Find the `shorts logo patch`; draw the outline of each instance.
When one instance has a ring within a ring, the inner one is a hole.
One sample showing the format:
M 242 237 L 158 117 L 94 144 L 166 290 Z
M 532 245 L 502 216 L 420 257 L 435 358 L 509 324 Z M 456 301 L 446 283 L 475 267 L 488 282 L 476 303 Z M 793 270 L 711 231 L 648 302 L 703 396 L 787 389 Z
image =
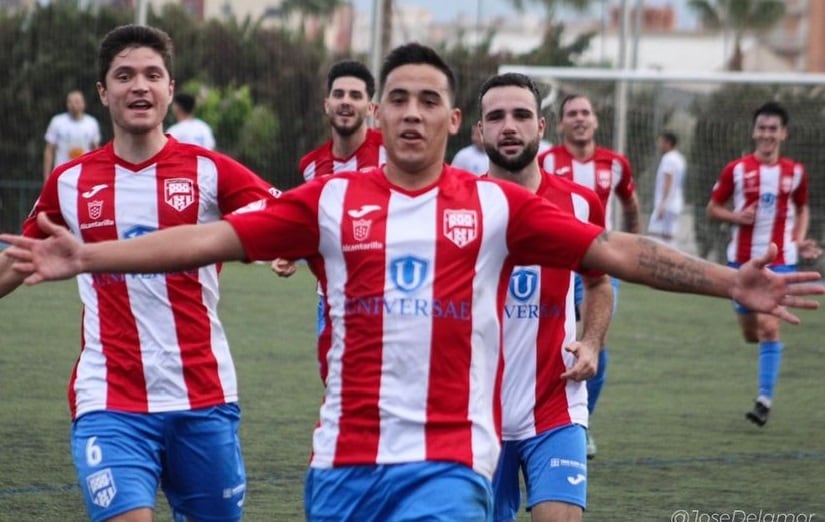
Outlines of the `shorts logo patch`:
M 109 507 L 117 492 L 113 476 L 109 467 L 89 475 L 86 479 L 87 486 L 91 499 L 94 504 L 103 508 Z

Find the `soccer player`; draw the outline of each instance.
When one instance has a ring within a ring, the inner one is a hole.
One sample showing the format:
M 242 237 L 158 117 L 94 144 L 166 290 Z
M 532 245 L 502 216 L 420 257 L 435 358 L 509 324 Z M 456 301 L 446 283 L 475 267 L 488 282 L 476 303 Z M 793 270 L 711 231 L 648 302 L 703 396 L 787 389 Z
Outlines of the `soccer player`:
M 503 317 L 503 350 L 504 368 L 502 388 L 502 453 L 493 479 L 495 522 L 508 522 L 516 520 L 521 500 L 519 473 L 521 469 L 527 489 L 527 507 L 534 522 L 573 521 L 582 519 L 586 501 L 587 471 L 586 447 L 587 405 L 585 379 L 595 374 L 598 355 L 610 321 L 613 296 L 609 278 L 601 273 L 583 275 L 585 313 L 581 340 L 577 342 L 574 302 L 574 280 L 572 271 L 534 266 L 517 266 L 510 277 Z M 490 158 L 489 177 L 514 182 L 547 199 L 581 220 L 604 226 L 604 215 L 600 200 L 592 190 L 565 178 L 549 174 L 540 169 L 537 156 L 546 121 L 540 116 L 541 96 L 534 82 L 525 75 L 510 73 L 491 77 L 480 89 L 481 128 L 485 150 Z
M 105 272 L 78 276 L 78 288 L 83 307 L 81 351 L 70 380 L 68 399 L 73 421 L 71 443 L 73 461 L 90 520 L 151 522 L 159 484 L 163 489 L 177 520 L 240 521 L 247 479 L 238 434 L 240 412 L 235 369 L 221 322 L 218 317 L 218 266 L 204 262 L 203 267 L 177 271 L 152 271 L 146 274 Z M 45 237 L 35 222 L 35 214 L 44 214 L 87 246 L 108 240 L 134 238 L 186 224 L 215 222 L 226 213 L 254 202 L 273 198 L 274 189 L 239 163 L 223 155 L 165 136 L 162 125 L 174 92 L 172 42 L 167 34 L 152 27 L 129 25 L 116 28 L 105 36 L 99 47 L 99 98 L 110 113 L 115 137 L 105 146 L 57 168 L 47 181 L 22 232 L 26 237 Z M 21 285 L 24 277 L 12 269 L 10 257 L 0 254 L 0 297 Z
M 656 141 L 662 154 L 657 170 L 655 184 L 653 209 L 648 226 L 648 234 L 674 247 L 679 218 L 684 202 L 683 188 L 685 180 L 686 168 L 685 158 L 677 148 L 677 137 L 673 132 L 663 131 Z
M 563 142 L 539 155 L 539 164 L 548 172 L 565 177 L 594 190 L 601 200 L 604 208 L 607 230 L 612 229 L 613 195 L 617 196 L 622 206 L 624 230 L 631 233 L 639 233 L 639 206 L 630 164 L 626 157 L 609 149 L 598 146 L 594 138 L 598 125 L 598 119 L 588 98 L 577 93 L 564 98 L 560 105 L 557 129 Z M 603 346 L 599 354 L 598 371 L 587 383 L 588 393 L 588 411 L 592 417 L 606 379 L 609 357 L 607 346 Z M 587 435 L 587 457 L 593 459 L 598 449 L 589 429 Z M 581 282 L 577 275 L 576 288 L 576 305 L 582 301 Z M 613 278 L 614 296 L 614 313 L 618 302 L 618 280 Z
M 170 228 L 125 241 L 83 244 L 41 212 L 37 221 L 51 237 L 45 240 L 0 233 L 0 240 L 14 245 L 5 251 L 29 284 L 89 272 L 157 272 L 181 270 L 219 261 L 304 257 L 326 291 L 333 345 L 326 354 L 324 398 L 313 437 L 313 449 L 305 485 L 306 520 L 424 520 L 460 522 L 491 521 L 492 511 L 491 479 L 498 460 L 500 404 L 498 396 L 502 304 L 514 264 L 610 272 L 619 277 L 665 289 L 734 298 L 752 308 L 798 322 L 786 307 L 816 308 L 817 302 L 799 296 L 825 292 L 818 283 L 796 284 L 820 279 L 818 273 L 777 274 L 764 269 L 776 250 L 735 269 L 688 256 L 640 236 L 614 232 L 581 221 L 514 183 L 480 177 L 444 165 L 448 136 L 458 131 L 461 115 L 455 104 L 455 76 L 440 56 L 430 48 L 412 42 L 388 53 L 381 70 L 382 96 L 376 113 L 387 149 L 387 165 L 364 172 L 341 173 L 301 185 L 276 199 L 233 213 L 220 222 Z
M 340 172 L 364 170 L 385 164 L 385 152 L 380 131 L 369 127 L 369 120 L 373 115 L 375 106 L 372 100 L 375 93 L 375 81 L 373 75 L 363 63 L 352 60 L 343 60 L 332 65 L 327 74 L 327 96 L 324 102 L 324 107 L 331 129 L 331 139 L 302 157 L 299 163 L 299 170 L 306 181 Z M 289 277 L 296 271 L 296 265 L 294 261 L 279 258 L 272 261 L 271 268 L 279 277 Z M 323 334 L 327 320 L 320 284 L 318 288 L 319 298 L 317 312 L 317 334 Z
M 776 272 L 795 272 L 799 258 L 812 259 L 820 255 L 821 251 L 814 241 L 806 238 L 809 221 L 808 192 L 808 178 L 802 164 L 781 156 L 781 145 L 787 137 L 788 115 L 784 107 L 775 102 L 767 102 L 754 112 L 752 136 L 755 143 L 755 151 L 726 165 L 712 191 L 706 211 L 709 218 L 731 223 L 732 237 L 727 249 L 728 266 L 738 267 L 752 258 L 762 256 L 772 243 L 778 245 L 778 254 L 769 267 Z M 746 413 L 746 418 L 759 426 L 765 425 L 771 408 L 781 363 L 783 344 L 780 338 L 780 321 L 773 316 L 755 311 L 740 303 L 734 301 L 734 309 L 738 316 L 742 333 L 746 343 L 759 343 L 758 374 L 758 391 L 753 409 Z
M 172 110 L 177 122 L 168 128 L 167 133 L 173 135 L 179 142 L 196 144 L 211 150 L 215 149 L 216 143 L 212 130 L 209 124 L 194 115 L 196 101 L 195 97 L 190 94 L 184 92 L 175 94 Z
M 98 121 L 92 116 L 85 113 L 86 105 L 83 93 L 77 89 L 68 93 L 66 101 L 67 112 L 53 116 L 47 128 L 45 135 L 46 143 L 43 154 L 43 177 L 45 183 L 53 169 L 98 147 L 101 142 L 101 135 Z
M 369 121 L 373 114 L 375 105 L 372 100 L 375 93 L 375 81 L 370 71 L 363 63 L 352 60 L 346 60 L 335 63 L 328 72 L 327 79 L 328 94 L 324 101 L 324 107 L 331 129 L 331 138 L 320 146 L 303 156 L 299 162 L 299 170 L 306 181 L 339 172 L 364 170 L 384 163 L 385 154 L 380 130 L 369 127 Z

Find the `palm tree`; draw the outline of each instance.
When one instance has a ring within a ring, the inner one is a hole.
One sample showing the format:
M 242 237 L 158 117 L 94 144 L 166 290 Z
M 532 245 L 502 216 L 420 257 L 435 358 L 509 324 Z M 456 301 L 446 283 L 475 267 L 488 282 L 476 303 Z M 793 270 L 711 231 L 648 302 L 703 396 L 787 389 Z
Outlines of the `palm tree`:
M 338 6 L 345 2 L 342 0 L 283 0 L 280 7 L 283 14 L 289 14 L 296 11 L 299 14 L 301 31 L 305 32 L 306 17 L 311 17 L 319 19 L 321 27 L 325 27 Z
M 728 63 L 729 70 L 740 72 L 743 68 L 743 54 L 741 44 L 746 32 L 760 32 L 771 28 L 781 21 L 785 11 L 785 2 L 781 0 L 689 0 L 688 5 L 699 17 L 706 27 L 732 33 L 734 45 L 733 54 Z
M 584 12 L 593 4 L 593 0 L 508 0 L 518 12 L 523 12 L 529 4 L 534 4 L 544 8 L 546 24 L 551 24 L 556 13 L 557 8 L 564 7 L 568 7 L 580 12 Z

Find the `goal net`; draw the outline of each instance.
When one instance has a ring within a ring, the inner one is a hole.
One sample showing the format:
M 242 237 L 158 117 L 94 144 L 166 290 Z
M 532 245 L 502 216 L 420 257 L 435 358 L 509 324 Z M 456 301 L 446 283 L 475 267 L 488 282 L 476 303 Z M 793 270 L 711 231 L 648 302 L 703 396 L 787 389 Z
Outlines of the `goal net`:
M 753 111 L 764 102 L 771 100 L 780 101 L 789 111 L 788 138 L 782 147 L 782 154 L 803 163 L 809 175 L 811 219 L 809 236 L 821 241 L 825 238 L 825 180 L 821 174 L 825 167 L 825 74 L 687 73 L 503 65 L 498 72 L 519 72 L 532 77 L 545 90 L 544 113 L 548 120 L 549 140 L 559 144 L 556 127 L 559 102 L 570 93 L 584 94 L 590 98 L 599 119 L 596 142 L 624 153 L 630 159 L 638 189 L 644 227 L 651 211 L 656 170 L 660 156 L 656 146 L 656 138 L 662 130 L 670 130 L 678 136 L 680 149 L 688 163 L 685 191 L 686 204 L 680 221 L 678 245 L 685 250 L 716 261 L 724 261 L 728 232 L 724 225 L 707 222 L 704 212 L 713 185 L 725 164 L 752 151 L 754 146 L 751 137 Z

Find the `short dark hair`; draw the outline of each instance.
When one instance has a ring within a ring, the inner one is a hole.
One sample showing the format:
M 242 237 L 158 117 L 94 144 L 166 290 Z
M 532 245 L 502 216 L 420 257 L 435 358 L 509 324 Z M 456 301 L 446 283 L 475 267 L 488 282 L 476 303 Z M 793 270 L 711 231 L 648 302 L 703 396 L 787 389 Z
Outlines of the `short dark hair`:
M 586 99 L 592 103 L 586 95 L 578 93 L 573 93 L 564 97 L 561 102 L 559 106 L 559 112 L 558 117 L 561 118 L 563 117 L 566 104 L 572 100 L 580 98 Z
M 754 111 L 752 122 L 755 124 L 757 118 L 762 115 L 769 116 L 775 116 L 779 117 L 783 127 L 787 126 L 789 119 L 786 109 L 780 104 L 774 101 L 768 101 Z
M 365 83 L 367 95 L 371 99 L 375 93 L 375 81 L 373 76 L 369 69 L 361 62 L 354 60 L 342 60 L 332 65 L 328 71 L 327 80 L 327 93 L 331 92 L 332 86 L 336 79 L 342 77 L 354 77 L 360 79 Z
M 660 133 L 660 137 L 669 143 L 671 147 L 675 147 L 678 142 L 678 138 L 676 134 L 669 130 L 665 130 Z
M 447 77 L 449 89 L 450 103 L 454 103 L 456 90 L 456 80 L 453 71 L 435 50 L 431 48 L 415 42 L 399 46 L 394 49 L 386 56 L 381 68 L 380 75 L 380 81 L 382 89 L 386 83 L 387 78 L 392 71 L 397 68 L 406 65 L 413 65 L 420 64 L 429 65 L 441 71 Z
M 529 76 L 519 73 L 504 73 L 490 76 L 481 86 L 478 98 L 479 110 L 481 110 L 481 102 L 483 97 L 490 89 L 500 87 L 513 86 L 523 88 L 529 90 L 534 96 L 536 103 L 536 112 L 537 116 L 541 116 L 541 105 L 542 97 L 535 82 Z
M 158 52 L 161 56 L 170 78 L 173 78 L 173 59 L 174 49 L 172 41 L 168 34 L 160 29 L 152 27 L 132 24 L 117 27 L 106 34 L 99 47 L 98 60 L 99 71 L 98 78 L 101 84 L 105 85 L 106 76 L 113 60 L 124 49 L 134 47 L 148 47 Z
M 184 113 L 188 114 L 192 114 L 194 110 L 196 102 L 195 97 L 187 92 L 181 92 L 174 95 L 174 103 L 178 105 Z

